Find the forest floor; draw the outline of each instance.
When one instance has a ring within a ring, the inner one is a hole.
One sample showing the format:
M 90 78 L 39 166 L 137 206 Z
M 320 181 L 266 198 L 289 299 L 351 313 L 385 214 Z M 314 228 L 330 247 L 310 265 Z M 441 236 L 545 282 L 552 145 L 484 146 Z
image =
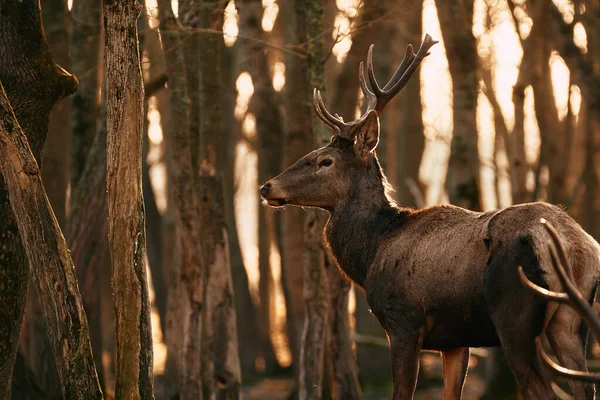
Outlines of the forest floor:
M 244 400 L 288 400 L 293 398 L 295 387 L 294 379 L 288 378 L 267 378 L 258 381 L 251 385 L 244 386 L 242 390 Z M 443 390 L 441 358 L 437 355 L 432 354 L 428 354 L 421 358 L 421 364 L 422 370 L 426 371 L 427 377 L 427 382 L 422 382 L 418 383 L 415 395 L 415 400 L 438 400 L 443 398 Z M 483 379 L 478 375 L 473 373 L 468 375 L 463 392 L 462 400 L 476 400 L 480 399 L 485 389 L 485 384 Z M 390 400 L 392 387 L 390 381 L 388 385 L 377 387 L 371 386 L 363 388 L 364 392 L 364 400 Z

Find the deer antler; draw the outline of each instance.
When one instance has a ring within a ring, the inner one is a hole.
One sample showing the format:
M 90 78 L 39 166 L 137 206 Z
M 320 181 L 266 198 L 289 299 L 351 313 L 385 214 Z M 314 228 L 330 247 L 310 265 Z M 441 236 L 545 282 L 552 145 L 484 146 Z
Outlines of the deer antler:
M 544 226 L 549 234 L 551 239 L 548 243 L 553 266 L 564 288 L 565 292 L 561 293 L 547 290 L 535 284 L 528 279 L 519 265 L 518 270 L 522 283 L 531 289 L 541 297 L 550 301 L 555 301 L 569 304 L 580 313 L 588 326 L 593 332 L 596 337 L 600 337 L 600 319 L 593 309 L 576 287 L 571 265 L 566 255 L 566 251 L 560 240 L 557 232 L 553 226 L 543 218 L 541 222 Z M 600 374 L 574 370 L 562 367 L 553 361 L 547 354 L 543 347 L 539 336 L 536 341 L 537 351 L 540 356 L 549 367 L 558 375 L 571 379 L 589 382 L 600 382 Z
M 379 114 L 393 97 L 403 88 L 414 73 L 424 58 L 429 55 L 429 49 L 438 42 L 432 39 L 427 33 L 416 55 L 414 54 L 412 45 L 408 45 L 403 59 L 400 65 L 392 77 L 386 84 L 383 89 L 379 86 L 375 77 L 373 65 L 373 43 L 369 48 L 367 59 L 367 72 L 369 81 L 373 89 L 371 92 L 366 82 L 363 62 L 359 66 L 359 81 L 361 89 L 367 101 L 367 110 L 360 118 L 354 121 L 346 123 L 342 118 L 337 115 L 333 115 L 326 109 L 319 90 L 314 89 L 313 96 L 313 101 L 315 109 L 320 118 L 338 134 L 349 139 L 354 139 L 355 130 L 353 128 L 361 123 L 370 110 L 374 110 Z

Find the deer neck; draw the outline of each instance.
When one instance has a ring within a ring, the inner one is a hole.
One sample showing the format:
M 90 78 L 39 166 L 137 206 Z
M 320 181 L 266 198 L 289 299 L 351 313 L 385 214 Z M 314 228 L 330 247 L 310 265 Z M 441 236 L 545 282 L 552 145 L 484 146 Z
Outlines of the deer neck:
M 330 211 L 330 217 L 325 229 L 325 234 L 328 245 L 340 269 L 353 281 L 362 288 L 369 270 L 381 245 L 392 235 L 400 230 L 406 217 L 410 214 L 411 210 L 399 207 L 387 196 L 385 184 L 381 183 L 381 188 L 368 188 L 364 186 L 347 201 Z

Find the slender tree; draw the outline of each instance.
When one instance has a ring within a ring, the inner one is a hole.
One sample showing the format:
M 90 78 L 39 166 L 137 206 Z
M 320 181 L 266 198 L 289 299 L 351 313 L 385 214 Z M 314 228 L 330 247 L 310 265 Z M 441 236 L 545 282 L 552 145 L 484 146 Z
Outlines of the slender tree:
M 305 225 L 304 284 L 305 317 L 300 358 L 299 395 L 300 399 L 314 399 L 322 397 L 324 355 L 326 346 L 326 333 L 328 329 L 328 292 L 326 262 L 327 254 L 322 233 L 326 218 L 325 212 L 309 209 L 306 213 Z M 320 0 L 295 1 L 296 21 L 296 30 L 299 42 L 304 48 L 306 59 L 303 68 L 303 83 L 301 93 L 304 100 L 301 111 L 304 119 L 308 122 L 306 130 L 310 143 L 314 146 L 322 146 L 330 137 L 327 128 L 314 113 L 312 103 L 312 91 L 314 87 L 324 92 L 324 66 L 322 33 L 323 29 L 323 9 Z
M 112 262 L 112 282 L 114 294 L 117 338 L 117 379 L 115 392 L 116 398 L 138 399 L 153 399 L 153 362 L 149 299 L 146 273 L 144 208 L 143 204 L 141 175 L 143 119 L 143 88 L 137 32 L 137 22 L 142 6 L 135 0 L 125 2 L 106 0 L 103 5 L 106 49 L 105 64 L 107 95 L 107 177 L 109 224 L 109 240 Z
M 254 90 L 248 109 L 256 118 L 258 161 L 258 182 L 264 182 L 278 173 L 280 169 L 280 153 L 272 150 L 281 148 L 281 118 L 274 89 L 273 89 L 268 60 L 264 43 L 269 39 L 262 29 L 260 22 L 263 11 L 262 1 L 257 0 L 244 0 L 239 3 L 239 21 L 240 31 L 244 37 L 256 38 L 260 40 L 247 40 L 240 37 L 239 54 L 241 65 L 240 70 L 248 72 L 252 79 Z M 272 371 L 278 366 L 270 336 L 273 323 L 270 317 L 273 309 L 274 285 L 270 261 L 271 246 L 275 238 L 275 216 L 273 211 L 265 207 L 259 207 L 258 237 L 259 247 L 259 287 L 261 327 L 260 333 L 262 354 L 265 360 L 266 371 Z M 293 351 L 293 355 L 298 353 Z
M 200 122 L 200 151 L 198 159 L 200 178 L 200 203 L 202 227 L 202 244 L 204 263 L 207 275 L 203 321 L 202 365 L 204 393 L 207 399 L 216 395 L 219 398 L 239 398 L 241 378 L 233 286 L 229 256 L 228 237 L 222 197 L 223 189 L 218 151 L 221 128 L 220 102 L 216 99 L 221 95 L 220 66 L 221 49 L 223 45 L 222 35 L 209 34 L 203 37 L 203 45 L 200 50 L 200 91 L 199 102 L 202 118 Z M 223 18 L 223 10 L 219 0 L 204 2 L 200 14 L 201 27 L 222 30 Z

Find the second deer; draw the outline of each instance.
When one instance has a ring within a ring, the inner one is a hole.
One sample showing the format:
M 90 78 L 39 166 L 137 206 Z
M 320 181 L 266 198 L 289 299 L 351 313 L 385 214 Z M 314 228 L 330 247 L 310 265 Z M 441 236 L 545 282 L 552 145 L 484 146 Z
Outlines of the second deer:
M 525 204 L 491 212 L 480 213 L 449 205 L 442 205 L 416 210 L 399 206 L 389 197 L 390 188 L 375 153 L 380 134 L 379 116 L 390 99 L 400 91 L 436 42 L 427 34 L 416 55 L 409 45 L 404 59 L 389 82 L 382 89 L 377 83 L 372 62 L 372 46 L 369 51 L 366 71 L 372 90 L 367 85 L 362 63 L 359 74 L 360 84 L 368 104 L 367 110 L 361 118 L 348 123 L 327 110 L 318 91 L 314 93 L 315 110 L 323 121 L 335 131 L 330 143 L 306 155 L 279 175 L 263 185 L 260 192 L 269 205 L 277 207 L 288 205 L 323 208 L 330 214 L 325 230 L 325 239 L 341 271 L 365 291 L 370 308 L 388 334 L 390 346 L 395 399 L 412 399 L 415 389 L 421 349 L 436 350 L 442 353 L 444 376 L 444 399 L 460 399 L 466 374 L 470 347 L 502 347 L 510 368 L 528 399 L 556 399 L 536 350 L 536 337 L 544 330 L 555 353 L 565 367 L 586 372 L 585 339 L 581 316 L 568 305 L 548 302 L 521 284 L 518 269 L 520 265 L 528 279 L 539 286 L 555 291 L 562 291 L 561 281 L 554 271 L 547 243 L 550 236 L 538 220 L 545 218 L 555 227 L 574 268 L 573 273 L 578 290 L 591 301 L 594 297 L 600 270 L 600 245 L 559 207 L 543 203 Z M 595 392 L 594 384 L 571 380 L 569 384 L 575 399 L 593 399 Z

